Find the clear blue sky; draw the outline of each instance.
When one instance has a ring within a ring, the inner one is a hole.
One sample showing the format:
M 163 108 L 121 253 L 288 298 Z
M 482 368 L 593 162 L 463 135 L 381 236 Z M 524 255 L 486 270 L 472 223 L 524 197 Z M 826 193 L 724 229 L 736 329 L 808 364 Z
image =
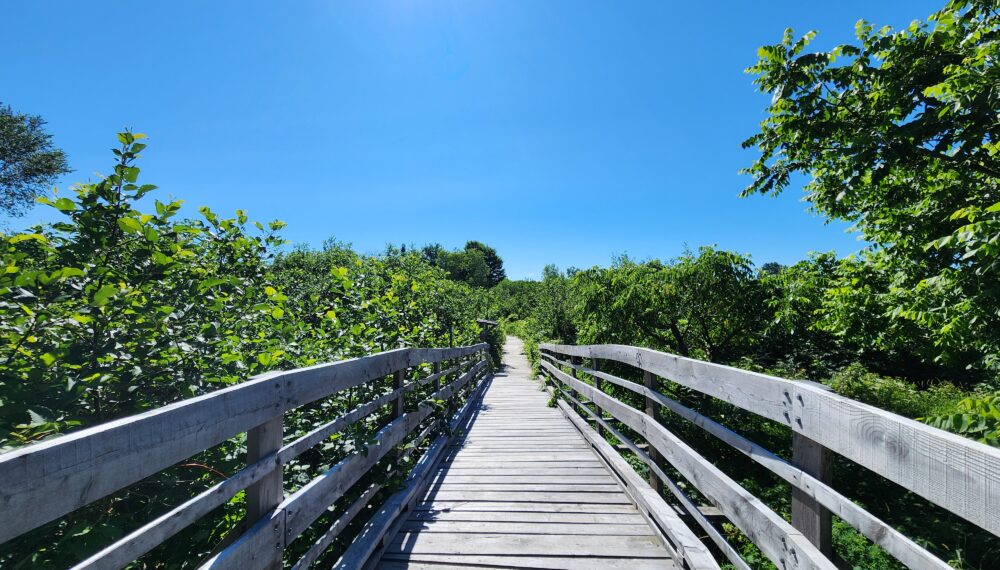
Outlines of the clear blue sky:
M 850 253 L 861 246 L 854 235 L 807 212 L 796 188 L 779 199 L 737 197 L 747 179 L 736 172 L 755 158 L 739 144 L 760 122 L 768 97 L 756 93 L 743 69 L 754 62 L 757 46 L 778 41 L 784 28 L 819 29 L 818 49 L 851 40 L 857 18 L 898 26 L 929 16 L 944 1 L 708 2 L 458 1 L 131 2 L 6 0 L 0 62 L 0 100 L 20 111 L 44 116 L 75 171 L 59 183 L 61 188 L 109 170 L 115 133 L 126 126 L 150 135 L 141 180 L 161 186 L 160 194 L 184 199 L 192 215 L 201 204 L 227 214 L 245 208 L 253 219 L 287 221 L 287 239 L 317 246 L 333 235 L 365 251 L 379 251 L 387 242 L 460 246 L 472 238 L 497 247 L 512 278 L 538 277 L 545 263 L 583 267 L 607 264 L 615 253 L 668 259 L 689 246 L 710 244 L 751 254 L 756 262 L 794 262 L 814 250 Z M 48 214 L 37 208 L 26 221 L 47 219 Z

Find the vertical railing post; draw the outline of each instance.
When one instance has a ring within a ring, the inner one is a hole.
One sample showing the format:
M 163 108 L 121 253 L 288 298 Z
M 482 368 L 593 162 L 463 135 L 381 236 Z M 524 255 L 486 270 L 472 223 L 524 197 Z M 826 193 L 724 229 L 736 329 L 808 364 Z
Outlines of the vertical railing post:
M 580 357 L 573 356 L 569 358 L 572 365 L 579 365 L 580 361 L 581 361 Z M 579 401 L 580 397 L 576 390 L 570 387 L 570 394 Z M 576 368 L 571 368 L 571 376 L 575 379 L 579 379 L 578 374 Z
M 432 374 L 436 375 L 440 373 L 442 368 L 441 362 L 440 360 L 433 363 Z M 435 379 L 432 392 L 437 392 L 441 387 L 441 379 L 439 376 Z
M 394 401 L 392 419 L 400 418 L 405 412 L 405 393 L 399 389 L 403 388 L 405 381 L 407 368 L 402 369 L 397 371 L 393 375 L 393 390 L 399 390 L 400 392 Z
M 603 380 L 595 375 L 594 376 L 595 389 L 603 393 Z M 596 358 L 591 358 L 591 368 L 595 371 L 600 371 L 599 364 L 599 360 Z M 600 422 L 597 422 L 596 429 L 597 433 L 603 438 L 605 435 L 605 431 Z M 594 405 L 597 417 L 603 419 L 603 411 L 599 405 L 595 402 Z
M 654 421 L 659 421 L 659 403 L 647 395 L 645 398 L 645 413 L 654 419 Z M 649 482 L 651 487 L 660 495 L 662 491 L 662 483 L 660 479 L 652 469 L 650 469 L 649 476 Z M 644 371 L 644 385 L 647 389 L 655 391 L 657 387 L 656 376 L 652 373 L 648 371 Z M 648 454 L 653 462 L 658 465 L 660 464 L 660 454 L 650 442 L 648 449 Z
M 828 558 L 832 559 L 832 524 L 830 511 L 798 488 L 793 487 L 791 504 L 792 524 Z M 830 450 L 809 438 L 793 431 L 792 442 L 792 462 L 802 470 L 824 483 L 832 483 L 832 459 Z
M 246 489 L 247 520 L 251 526 L 269 514 L 283 499 L 282 467 L 275 462 L 274 470 Z M 253 463 L 280 449 L 282 445 L 283 429 L 283 416 L 279 415 L 247 432 L 248 465 Z M 270 570 L 280 570 L 282 566 L 282 557 L 284 545 L 283 529 L 280 524 L 273 529 L 276 535 L 273 556 L 264 566 Z

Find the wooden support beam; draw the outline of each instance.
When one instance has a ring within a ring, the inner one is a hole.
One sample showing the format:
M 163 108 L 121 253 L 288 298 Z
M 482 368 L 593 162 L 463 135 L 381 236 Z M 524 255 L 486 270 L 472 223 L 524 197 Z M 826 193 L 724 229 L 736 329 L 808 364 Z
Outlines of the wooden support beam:
M 281 465 L 275 461 L 275 468 L 261 479 L 248 487 L 246 491 L 247 520 L 251 526 L 268 516 L 282 501 L 284 497 Z M 282 446 L 283 430 L 283 416 L 280 415 L 250 430 L 247 435 L 248 456 L 247 465 L 253 464 L 267 455 L 276 453 Z M 261 553 L 266 558 L 261 567 L 271 570 L 280 570 L 282 566 L 282 557 L 284 545 L 284 537 L 279 534 L 273 541 L 274 548 Z
M 831 512 L 820 504 L 817 500 L 793 485 L 791 508 L 792 524 L 826 556 L 832 559 L 832 535 Z M 801 434 L 793 431 L 792 438 L 793 464 L 823 483 L 830 484 L 832 479 L 832 459 L 830 450 Z
M 599 376 L 594 376 L 594 380 L 596 389 L 602 392 L 604 391 L 603 385 L 603 381 Z M 597 422 L 596 428 L 597 434 L 604 438 L 606 434 L 604 429 L 600 422 Z M 592 369 L 596 371 L 600 371 L 600 361 L 592 357 L 591 362 Z M 598 418 L 603 418 L 603 410 L 595 401 L 594 403 L 595 411 Z
M 645 413 L 658 422 L 660 406 L 655 399 L 645 396 Z M 662 495 L 662 483 L 658 476 L 650 469 L 649 476 L 649 482 L 651 487 L 657 494 Z M 656 376 L 650 372 L 644 370 L 644 386 L 651 390 L 656 391 Z M 659 466 L 661 458 L 658 451 L 654 446 L 650 446 L 649 453 L 651 460 Z
M 400 391 L 393 405 L 393 409 L 392 420 L 401 417 L 405 412 L 405 393 L 399 389 L 401 389 L 405 382 L 406 374 L 407 370 L 404 368 L 393 373 L 393 389 Z
M 581 361 L 581 357 L 572 357 L 570 362 L 574 365 L 579 365 Z M 574 379 L 578 379 L 578 374 L 576 368 L 571 368 L 571 375 Z M 571 387 L 570 392 L 574 398 L 579 398 L 576 392 Z

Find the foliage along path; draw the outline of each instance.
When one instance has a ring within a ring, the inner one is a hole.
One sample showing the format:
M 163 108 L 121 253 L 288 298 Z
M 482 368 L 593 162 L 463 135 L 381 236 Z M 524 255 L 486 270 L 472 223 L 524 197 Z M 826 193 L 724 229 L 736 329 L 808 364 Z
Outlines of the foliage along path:
M 531 377 L 531 369 L 522 352 L 522 341 L 509 336 L 504 349 L 505 370 L 497 373 L 475 412 L 474 420 L 466 436 L 458 439 L 435 475 L 424 499 L 417 505 L 382 557 L 380 568 L 473 567 L 596 569 L 676 568 L 663 546 L 597 454 L 559 410 L 547 406 L 548 396 Z

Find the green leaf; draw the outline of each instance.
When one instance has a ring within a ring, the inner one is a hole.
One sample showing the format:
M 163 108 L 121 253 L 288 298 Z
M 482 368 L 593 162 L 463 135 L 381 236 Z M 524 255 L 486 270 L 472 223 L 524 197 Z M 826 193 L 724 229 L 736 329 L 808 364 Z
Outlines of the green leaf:
M 44 235 L 36 233 L 31 233 L 29 234 L 18 234 L 14 236 L 9 239 L 9 243 L 19 243 L 25 241 L 32 240 L 37 241 L 46 244 L 47 240 Z
M 117 287 L 109 285 L 104 285 L 94 294 L 92 304 L 95 306 L 104 306 L 113 296 L 120 291 Z
M 223 284 L 229 283 L 229 279 L 221 278 L 209 278 L 202 281 L 199 285 L 199 289 L 203 291 Z
M 56 200 L 53 204 L 54 207 L 62 211 L 73 211 L 76 209 L 76 205 L 71 199 L 63 197 Z
M 143 228 L 142 224 L 138 220 L 128 217 L 118 219 L 118 224 L 120 228 L 124 231 L 128 233 L 138 233 L 142 232 Z

